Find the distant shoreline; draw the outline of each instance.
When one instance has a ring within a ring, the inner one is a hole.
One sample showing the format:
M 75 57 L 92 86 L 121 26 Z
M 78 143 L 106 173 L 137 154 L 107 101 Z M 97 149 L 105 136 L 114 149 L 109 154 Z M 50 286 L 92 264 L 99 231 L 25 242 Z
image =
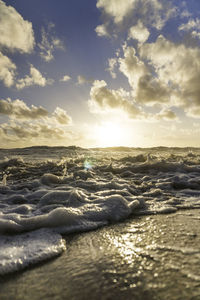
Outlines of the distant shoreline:
M 35 146 L 26 147 L 8 148 L 0 148 L 0 151 L 5 150 L 24 150 L 41 149 L 47 149 L 64 150 L 62 149 L 71 150 L 81 150 L 85 151 L 92 150 L 115 151 L 126 151 L 139 150 L 143 151 L 148 150 L 156 150 L 160 151 L 171 150 L 185 150 L 189 151 L 196 150 L 200 149 L 200 145 L 199 147 L 188 146 L 184 147 L 169 147 L 165 146 L 145 147 L 128 147 L 124 146 L 102 147 L 90 147 L 86 148 L 73 145 L 69 146 L 44 146 L 46 145 L 39 146 L 35 145 Z

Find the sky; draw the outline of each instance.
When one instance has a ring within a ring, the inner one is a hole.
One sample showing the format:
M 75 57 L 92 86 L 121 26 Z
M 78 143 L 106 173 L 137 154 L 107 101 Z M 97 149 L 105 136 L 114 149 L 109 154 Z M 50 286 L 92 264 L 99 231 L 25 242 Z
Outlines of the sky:
M 26 147 L 35 145 L 96 147 L 119 146 L 142 147 L 169 146 L 188 147 L 200 147 L 200 0 L 178 0 L 83 0 L 56 1 L 52 0 L 0 0 L 0 148 Z

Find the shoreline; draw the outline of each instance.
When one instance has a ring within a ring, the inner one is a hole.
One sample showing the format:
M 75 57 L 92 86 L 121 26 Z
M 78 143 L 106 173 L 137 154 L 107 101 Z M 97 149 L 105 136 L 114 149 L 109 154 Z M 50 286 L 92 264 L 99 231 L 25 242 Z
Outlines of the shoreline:
M 200 300 L 200 235 L 198 231 L 200 219 L 200 208 L 190 210 L 180 210 L 176 213 L 165 215 L 134 216 L 123 222 L 104 227 L 94 231 L 66 236 L 66 251 L 58 257 L 29 268 L 23 271 L 0 278 L 0 300 L 14 299 L 18 300 L 25 299 L 73 299 L 78 300 L 91 299 L 142 299 L 151 300 L 155 299 L 186 300 Z

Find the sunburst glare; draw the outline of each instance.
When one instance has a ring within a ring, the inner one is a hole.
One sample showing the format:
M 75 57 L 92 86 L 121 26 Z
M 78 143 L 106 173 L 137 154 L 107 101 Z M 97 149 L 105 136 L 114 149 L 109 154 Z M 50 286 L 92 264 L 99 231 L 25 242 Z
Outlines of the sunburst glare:
M 103 122 L 95 127 L 94 128 L 94 133 L 97 145 L 103 147 L 108 147 L 117 146 L 126 145 L 129 139 L 128 140 L 128 135 L 127 128 L 120 123 L 115 121 L 116 122 L 109 121 L 107 122 Z

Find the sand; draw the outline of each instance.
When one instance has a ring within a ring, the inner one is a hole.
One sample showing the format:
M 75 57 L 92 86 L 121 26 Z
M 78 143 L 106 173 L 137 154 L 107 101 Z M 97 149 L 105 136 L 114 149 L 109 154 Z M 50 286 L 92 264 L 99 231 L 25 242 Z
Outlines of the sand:
M 196 300 L 200 299 L 200 235 L 199 231 L 200 217 L 200 209 L 194 210 L 181 210 L 174 214 L 133 217 L 123 222 L 105 227 L 94 231 L 73 235 L 66 237 L 67 250 L 59 257 L 17 273 L 0 278 L 0 300 L 59 299 L 125 299 L 152 300 L 156 299 L 169 300 Z

